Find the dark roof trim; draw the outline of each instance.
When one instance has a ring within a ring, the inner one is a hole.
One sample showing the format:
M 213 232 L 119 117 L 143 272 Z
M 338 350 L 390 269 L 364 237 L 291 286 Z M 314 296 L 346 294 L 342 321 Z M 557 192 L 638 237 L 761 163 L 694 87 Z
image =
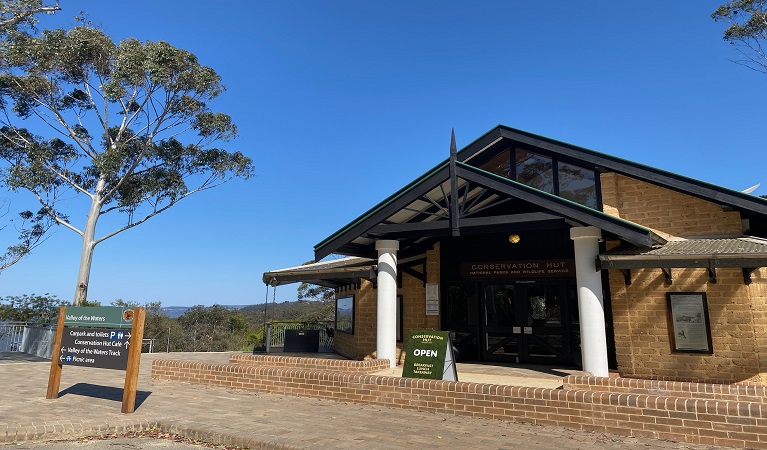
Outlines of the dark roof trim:
M 346 242 L 350 242 L 366 232 L 371 228 L 384 220 L 391 215 L 392 210 L 396 211 L 433 189 L 449 178 L 449 168 L 446 160 L 445 161 L 372 208 L 352 222 L 318 244 L 314 248 L 316 260 L 320 260 L 342 247 Z
M 502 125 L 499 125 L 459 151 L 457 157 L 459 162 L 465 162 L 477 155 L 479 151 L 502 138 L 508 139 L 563 155 L 573 159 L 587 162 L 596 166 L 604 167 L 614 172 L 662 186 L 713 202 L 737 207 L 763 215 L 767 215 L 767 200 L 758 197 L 666 171 L 566 143 Z
M 744 268 L 763 267 L 767 266 L 767 255 L 747 253 L 745 254 L 730 254 L 724 255 L 718 254 L 696 255 L 666 255 L 662 256 L 654 255 L 599 255 L 598 260 L 600 269 L 625 269 L 648 268 Z
M 579 204 L 555 195 L 547 193 L 506 178 L 463 163 L 457 163 L 458 176 L 503 193 L 540 206 L 555 213 L 588 225 L 592 225 L 617 236 L 635 245 L 648 248 L 652 246 L 653 242 L 666 242 L 654 234 L 651 230 Z
M 533 222 L 558 221 L 565 220 L 562 216 L 542 212 L 526 213 L 498 216 L 496 217 L 462 218 L 460 222 L 460 227 L 462 231 L 468 228 L 489 226 L 494 225 L 506 225 Z M 451 224 L 444 221 L 433 221 L 431 222 L 413 222 L 393 224 L 380 224 L 372 228 L 368 234 L 389 237 L 399 234 L 408 234 L 429 231 L 451 231 Z

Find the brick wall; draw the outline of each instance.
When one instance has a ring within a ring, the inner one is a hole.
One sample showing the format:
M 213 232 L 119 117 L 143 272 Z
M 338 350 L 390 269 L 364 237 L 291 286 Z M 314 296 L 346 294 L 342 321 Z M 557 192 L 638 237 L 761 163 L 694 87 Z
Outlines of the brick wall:
M 334 359 L 265 355 L 240 354 L 234 353 L 230 354 L 229 363 L 233 364 L 250 365 L 262 367 L 272 367 L 293 368 L 311 370 L 328 370 L 340 372 L 357 373 L 373 373 L 389 368 L 390 364 L 388 359 L 373 359 L 362 361 L 339 359 Z
M 767 403 L 688 399 L 670 396 L 600 392 L 585 390 L 558 390 L 445 381 L 399 378 L 308 370 L 258 367 L 242 365 L 222 365 L 188 361 L 156 360 L 152 362 L 152 379 L 176 381 L 230 388 L 321 398 L 432 412 L 564 427 L 625 435 L 631 435 L 703 444 L 767 449 Z
M 355 327 L 354 334 L 335 332 L 334 351 L 343 356 L 353 359 L 376 359 L 377 292 L 372 281 L 362 279 L 359 289 L 340 291 L 339 296 L 354 294 L 355 298 Z M 397 343 L 397 364 L 403 364 L 409 331 L 415 329 L 440 329 L 440 316 L 426 316 L 425 287 L 423 281 L 403 272 L 402 277 L 402 285 L 397 292 L 403 299 L 402 307 L 403 311 L 402 318 L 402 341 Z M 427 283 L 439 283 L 439 253 L 438 246 L 436 250 L 427 251 Z
M 717 384 L 621 378 L 608 378 L 571 375 L 563 378 L 563 388 L 573 390 L 585 390 L 618 393 L 660 395 L 686 398 L 744 402 L 753 402 L 767 404 L 767 386 L 727 384 Z
M 661 269 L 632 269 L 632 284 L 626 287 L 622 273 L 610 270 L 610 289 L 619 373 L 628 377 L 696 381 L 750 382 L 767 383 L 767 296 L 767 268 L 753 273 L 751 285 L 745 285 L 740 269 L 717 269 L 717 283 L 710 283 L 707 269 L 672 269 L 673 282 L 670 286 L 665 284 Z M 714 354 L 672 353 L 666 292 L 706 292 Z
M 724 235 L 742 235 L 742 226 L 739 212 L 735 211 L 725 212 L 720 205 L 615 173 L 600 174 L 601 188 L 604 212 L 658 231 L 662 234 L 682 237 Z

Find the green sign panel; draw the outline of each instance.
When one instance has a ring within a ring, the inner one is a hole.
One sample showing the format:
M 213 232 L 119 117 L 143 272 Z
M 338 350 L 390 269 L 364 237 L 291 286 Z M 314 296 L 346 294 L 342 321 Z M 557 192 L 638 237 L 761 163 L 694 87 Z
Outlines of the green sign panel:
M 89 327 L 112 328 L 131 328 L 133 324 L 134 312 L 133 308 L 115 307 L 66 307 L 64 326 L 69 327 Z
M 457 376 L 449 333 L 445 331 L 421 330 L 411 330 L 407 346 L 402 377 L 457 381 Z

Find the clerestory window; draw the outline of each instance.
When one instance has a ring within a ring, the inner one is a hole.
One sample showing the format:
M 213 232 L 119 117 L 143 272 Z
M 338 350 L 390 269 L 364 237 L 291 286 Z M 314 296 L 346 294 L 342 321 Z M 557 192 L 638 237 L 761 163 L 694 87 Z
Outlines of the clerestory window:
M 561 161 L 550 156 L 524 149 L 518 148 L 501 151 L 478 167 L 482 169 L 498 175 L 506 177 L 542 191 L 554 194 L 569 200 L 594 209 L 600 210 L 597 182 L 597 177 L 594 171 L 568 162 Z

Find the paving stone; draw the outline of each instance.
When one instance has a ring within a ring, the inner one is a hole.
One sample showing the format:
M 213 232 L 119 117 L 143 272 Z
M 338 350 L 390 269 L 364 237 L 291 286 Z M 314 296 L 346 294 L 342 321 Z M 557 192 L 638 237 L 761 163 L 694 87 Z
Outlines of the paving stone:
M 7 360 L 0 353 L 0 379 L 2 400 L 0 404 L 0 444 L 158 427 L 167 431 L 207 440 L 214 438 L 228 444 L 264 448 L 340 448 L 392 449 L 417 448 L 465 449 L 470 448 L 505 449 L 519 448 L 536 449 L 706 449 L 714 447 L 577 431 L 556 427 L 546 427 L 456 416 L 263 393 L 255 393 L 170 382 L 155 382 L 150 379 L 151 360 L 155 358 L 190 359 L 216 363 L 227 363 L 229 353 L 143 355 L 138 386 L 140 401 L 133 415 L 120 413 L 124 371 L 68 366 L 62 372 L 60 399 L 45 400 L 50 362 L 37 360 Z

